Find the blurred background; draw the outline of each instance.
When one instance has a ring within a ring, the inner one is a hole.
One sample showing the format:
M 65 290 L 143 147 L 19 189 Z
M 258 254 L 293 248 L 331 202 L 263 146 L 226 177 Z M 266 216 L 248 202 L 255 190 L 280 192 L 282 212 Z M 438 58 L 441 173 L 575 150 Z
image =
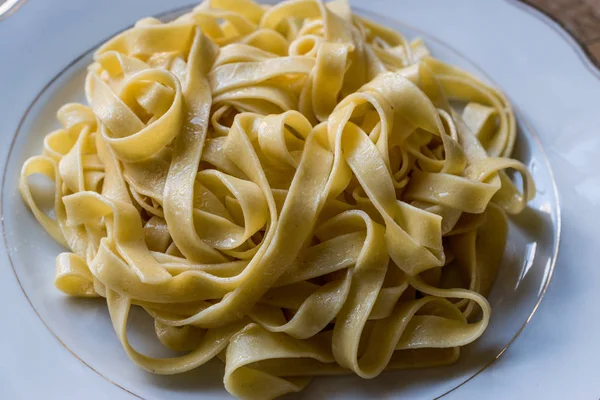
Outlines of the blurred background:
M 570 32 L 573 36 L 582 46 L 596 65 L 600 67 L 600 0 L 524 0 L 524 2 L 536 8 L 552 18 Z

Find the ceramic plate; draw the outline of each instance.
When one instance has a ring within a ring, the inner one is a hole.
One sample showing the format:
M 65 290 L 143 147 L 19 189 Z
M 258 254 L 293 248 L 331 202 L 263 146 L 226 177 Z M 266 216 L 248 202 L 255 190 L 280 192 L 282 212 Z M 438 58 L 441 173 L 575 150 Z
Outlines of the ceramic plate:
M 511 219 L 508 243 L 499 275 L 489 299 L 494 313 L 485 335 L 464 350 L 458 363 L 448 367 L 415 371 L 390 372 L 368 382 L 354 377 L 318 378 L 298 398 L 318 398 L 462 398 L 468 395 L 489 398 L 516 396 L 554 397 L 563 394 L 589 396 L 600 394 L 600 384 L 595 386 L 593 361 L 600 353 L 600 346 L 593 338 L 599 320 L 594 301 L 600 301 L 593 284 L 599 282 L 596 264 L 598 248 L 590 245 L 599 214 L 593 210 L 600 193 L 596 172 L 598 140 L 595 133 L 600 82 L 597 74 L 570 38 L 552 22 L 523 4 L 504 1 L 388 1 L 353 2 L 356 12 L 398 30 L 410 37 L 421 37 L 436 57 L 468 70 L 501 87 L 516 107 L 519 130 L 515 156 L 529 166 L 537 185 L 536 197 L 522 215 Z M 103 2 L 102 6 L 63 0 L 47 4 L 31 0 L 0 23 L 0 37 L 13 39 L 0 42 L 0 54 L 10 62 L 0 64 L 3 89 L 0 93 L 2 162 L 4 175 L 1 189 L 2 225 L 5 245 L 0 272 L 0 297 L 4 315 L 0 339 L 4 361 L 0 369 L 0 390 L 11 398 L 73 398 L 85 393 L 86 398 L 230 398 L 222 387 L 223 366 L 217 361 L 186 374 L 164 378 L 143 372 L 129 361 L 115 336 L 103 301 L 67 299 L 53 287 L 54 257 L 61 250 L 42 229 L 22 203 L 16 188 L 19 170 L 25 158 L 40 152 L 42 137 L 56 126 L 55 111 L 67 101 L 83 101 L 82 81 L 96 45 L 143 16 L 156 14 L 167 21 L 190 8 L 177 0 L 165 5 L 158 1 Z M 151 339 L 132 330 L 134 346 L 154 351 Z M 142 327 L 153 322 L 134 313 L 129 326 Z M 562 239 L 561 258 L 557 260 L 558 245 Z M 565 226 L 561 236 L 561 209 Z M 546 299 L 532 319 L 545 294 Z

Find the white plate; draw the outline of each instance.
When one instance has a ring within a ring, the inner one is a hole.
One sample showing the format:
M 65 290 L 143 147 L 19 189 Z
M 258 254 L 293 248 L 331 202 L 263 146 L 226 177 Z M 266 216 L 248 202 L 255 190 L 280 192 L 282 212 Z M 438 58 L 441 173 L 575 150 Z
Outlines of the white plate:
M 516 155 L 530 165 L 539 190 L 528 217 L 514 220 L 503 268 L 491 296 L 493 315 L 489 329 L 479 341 L 466 348 L 459 364 L 450 367 L 414 372 L 388 373 L 370 382 L 353 378 L 329 378 L 316 380 L 302 395 L 306 398 L 397 396 L 432 398 L 452 390 L 491 362 L 502 351 L 529 318 L 549 280 L 558 243 L 560 219 L 552 178 L 539 144 L 532 136 L 537 130 L 555 168 L 567 217 L 565 226 L 591 229 L 598 220 L 598 213 L 584 212 L 600 195 L 594 173 L 594 146 L 599 146 L 593 134 L 592 89 L 600 86 L 573 50 L 545 21 L 512 3 L 464 1 L 395 2 L 391 1 L 369 2 L 370 13 L 388 16 L 383 22 L 411 36 L 422 36 L 436 56 L 481 75 L 477 64 L 504 89 L 518 108 L 521 127 Z M 20 201 L 15 189 L 18 172 L 24 158 L 40 151 L 42 136 L 54 127 L 54 113 L 61 104 L 81 97 L 82 72 L 91 55 L 85 54 L 60 74 L 31 105 L 21 123 L 7 111 L 20 99 L 22 112 L 57 69 L 48 66 L 62 56 L 65 65 L 77 57 L 73 48 L 83 49 L 118 30 L 107 28 L 110 14 L 125 21 L 118 28 L 124 28 L 138 17 L 156 13 L 158 1 L 132 2 L 122 5 L 104 5 L 103 11 L 90 4 L 67 12 L 78 3 L 63 0 L 45 14 L 59 33 L 42 36 L 42 20 L 36 14 L 44 9 L 31 3 L 0 24 L 0 38 L 12 34 L 18 40 L 0 44 L 3 56 L 16 62 L 0 67 L 9 89 L 0 91 L 0 106 L 5 106 L 1 128 L 18 132 L 9 154 L 3 189 L 3 223 L 9 258 L 27 297 L 44 323 L 76 358 L 59 347 L 35 320 L 35 313 L 23 300 L 6 257 L 0 282 L 7 326 L 0 334 L 7 359 L 1 368 L 10 367 L 0 378 L 0 387 L 9 394 L 26 397 L 45 394 L 51 397 L 71 397 L 84 390 L 93 398 L 132 397 L 114 385 L 118 385 L 144 398 L 221 397 L 224 393 L 220 379 L 222 367 L 217 363 L 181 377 L 155 377 L 141 371 L 129 362 L 113 334 L 105 307 L 100 302 L 66 299 L 51 286 L 54 256 L 60 250 L 37 225 Z M 448 396 L 473 395 L 491 397 L 490 386 L 505 379 L 528 390 L 531 396 L 553 396 L 563 392 L 574 394 L 555 382 L 552 392 L 536 385 L 544 375 L 571 373 L 582 364 L 565 353 L 561 364 L 572 362 L 571 372 L 543 362 L 526 374 L 516 374 L 526 365 L 535 365 L 535 360 L 542 360 L 545 351 L 560 354 L 556 343 L 573 345 L 569 352 L 586 355 L 585 348 L 598 356 L 596 342 L 570 343 L 582 318 L 589 318 L 588 330 L 598 325 L 597 312 L 555 314 L 542 308 L 543 316 L 535 318 L 523 335 L 531 338 L 533 332 L 560 334 L 550 349 L 538 348 L 545 337 L 535 335 L 527 345 L 521 337 L 500 361 Z M 562 265 L 580 265 L 578 270 L 571 268 L 568 277 L 573 282 L 586 275 L 575 287 L 554 289 L 560 308 L 569 303 L 572 310 L 583 311 L 587 302 L 575 305 L 570 302 L 589 286 L 594 273 L 594 248 L 575 236 L 566 236 L 563 245 Z M 579 394 L 595 393 L 592 379 L 577 389 Z M 507 387 L 495 386 L 498 398 L 517 393 Z M 40 386 L 25 385 L 32 375 L 44 377 Z M 107 24 L 84 24 L 91 15 Z M 25 26 L 36 26 L 35 33 L 23 36 Z M 40 82 L 31 82 L 31 73 L 38 71 Z M 8 148 L 12 135 L 6 135 L 1 142 Z M 46 345 L 36 352 L 31 348 L 43 341 Z M 572 378 L 586 377 L 587 369 Z M 138 344 L 151 346 L 140 336 Z M 565 247 L 572 257 L 565 262 Z M 40 363 L 30 358 L 35 352 Z M 78 358 L 98 373 L 82 365 Z M 406 27 L 405 22 L 420 29 Z

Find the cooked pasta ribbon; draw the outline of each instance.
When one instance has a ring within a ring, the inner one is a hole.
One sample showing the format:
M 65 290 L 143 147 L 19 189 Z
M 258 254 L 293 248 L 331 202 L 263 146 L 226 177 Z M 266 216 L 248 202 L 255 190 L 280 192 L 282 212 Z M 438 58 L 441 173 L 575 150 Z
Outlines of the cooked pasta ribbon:
M 409 42 L 397 32 L 352 14 L 347 1 L 289 0 L 268 8 L 248 0 L 208 0 L 170 23 L 148 18 L 99 47 L 84 84 L 88 105 L 67 104 L 57 112 L 62 128 L 46 135 L 42 154 L 25 161 L 18 186 L 24 201 L 52 238 L 70 250 L 57 256 L 55 286 L 69 296 L 105 298 L 116 334 L 130 358 L 141 367 L 157 374 L 175 374 L 191 370 L 218 356 L 225 364 L 224 388 L 239 398 L 266 399 L 302 390 L 313 376 L 352 373 L 370 379 L 387 369 L 437 366 L 455 362 L 461 348 L 483 335 L 492 312 L 486 298 L 502 259 L 507 233 L 507 215 L 521 212 L 536 191 L 528 168 L 510 157 L 516 137 L 515 116 L 504 94 L 470 74 L 433 58 L 421 40 Z M 134 350 L 127 337 L 127 319 L 132 306 L 141 307 L 155 319 L 156 335 L 163 345 L 187 354 L 159 360 Z M 44 174 L 54 185 L 53 210 L 47 210 L 30 176 Z M 513 184 L 505 170 L 521 174 L 522 191 Z

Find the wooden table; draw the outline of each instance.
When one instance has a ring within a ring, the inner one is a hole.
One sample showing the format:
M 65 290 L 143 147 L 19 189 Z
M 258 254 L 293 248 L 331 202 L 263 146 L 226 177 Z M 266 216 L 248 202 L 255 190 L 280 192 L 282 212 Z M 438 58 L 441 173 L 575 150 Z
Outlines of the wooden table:
M 600 68 L 600 0 L 522 0 L 526 3 L 534 7 L 551 18 L 565 28 L 575 39 L 581 46 L 595 64 Z

